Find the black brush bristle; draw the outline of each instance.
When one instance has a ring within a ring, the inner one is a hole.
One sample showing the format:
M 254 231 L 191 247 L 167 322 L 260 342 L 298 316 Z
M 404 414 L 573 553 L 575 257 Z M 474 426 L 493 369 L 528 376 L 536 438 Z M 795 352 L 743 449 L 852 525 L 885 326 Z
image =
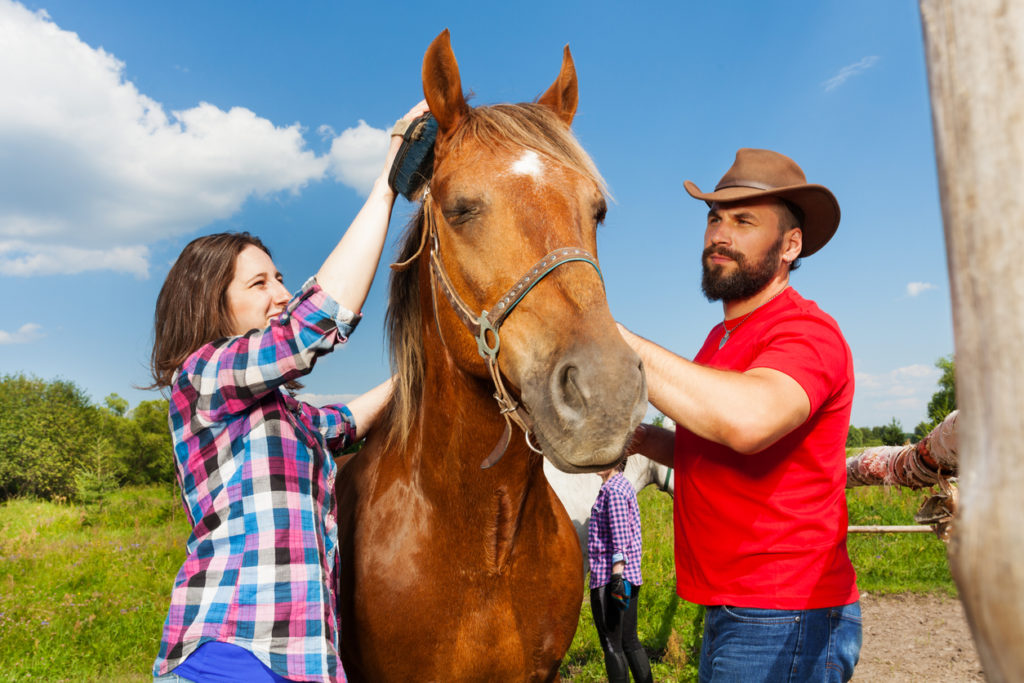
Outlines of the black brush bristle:
M 430 179 L 433 169 L 434 147 L 438 126 L 436 119 L 428 113 L 411 123 L 403 136 L 403 141 L 389 175 L 389 186 L 410 201 L 416 198 Z

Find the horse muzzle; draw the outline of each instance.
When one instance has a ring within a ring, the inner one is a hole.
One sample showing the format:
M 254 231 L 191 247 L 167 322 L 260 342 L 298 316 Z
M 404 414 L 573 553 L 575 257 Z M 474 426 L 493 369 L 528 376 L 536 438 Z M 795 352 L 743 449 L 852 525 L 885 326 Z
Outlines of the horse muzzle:
M 634 431 L 645 415 L 647 406 L 646 380 L 640 359 L 625 343 L 606 338 L 603 342 L 580 345 L 559 356 L 547 369 L 529 372 L 522 386 L 522 398 L 530 413 L 537 442 L 546 457 L 558 468 L 567 472 L 592 472 L 606 469 L 618 462 Z

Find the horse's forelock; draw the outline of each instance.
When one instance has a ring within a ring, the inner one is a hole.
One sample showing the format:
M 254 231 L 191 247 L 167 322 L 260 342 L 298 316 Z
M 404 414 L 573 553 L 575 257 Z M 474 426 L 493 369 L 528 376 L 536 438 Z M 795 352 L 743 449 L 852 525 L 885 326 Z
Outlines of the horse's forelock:
M 493 149 L 504 149 L 524 147 L 563 164 L 593 181 L 603 193 L 608 194 L 607 186 L 592 160 L 579 143 L 568 126 L 547 106 L 534 103 L 500 104 L 472 108 L 455 130 L 440 141 L 437 150 L 437 157 L 441 158 L 463 145 L 471 141 Z

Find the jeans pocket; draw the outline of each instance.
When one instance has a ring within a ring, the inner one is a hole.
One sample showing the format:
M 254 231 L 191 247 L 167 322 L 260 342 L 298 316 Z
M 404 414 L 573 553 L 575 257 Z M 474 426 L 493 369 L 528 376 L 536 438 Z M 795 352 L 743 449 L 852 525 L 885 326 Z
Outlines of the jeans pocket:
M 721 606 L 722 614 L 733 620 L 748 623 L 757 623 L 767 625 L 783 625 L 796 623 L 800 621 L 800 611 L 728 606 Z
M 831 609 L 829 615 L 829 649 L 826 665 L 830 673 L 838 674 L 838 681 L 848 681 L 852 678 L 855 667 L 858 661 L 862 645 L 862 622 L 859 601 L 848 605 Z

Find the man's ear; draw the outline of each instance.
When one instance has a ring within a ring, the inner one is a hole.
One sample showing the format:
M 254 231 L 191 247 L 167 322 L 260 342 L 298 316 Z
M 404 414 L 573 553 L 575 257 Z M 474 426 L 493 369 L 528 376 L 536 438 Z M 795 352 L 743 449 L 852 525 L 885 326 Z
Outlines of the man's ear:
M 783 261 L 791 265 L 800 255 L 802 248 L 802 230 L 797 226 L 786 231 L 783 236 L 783 248 L 781 256 Z

